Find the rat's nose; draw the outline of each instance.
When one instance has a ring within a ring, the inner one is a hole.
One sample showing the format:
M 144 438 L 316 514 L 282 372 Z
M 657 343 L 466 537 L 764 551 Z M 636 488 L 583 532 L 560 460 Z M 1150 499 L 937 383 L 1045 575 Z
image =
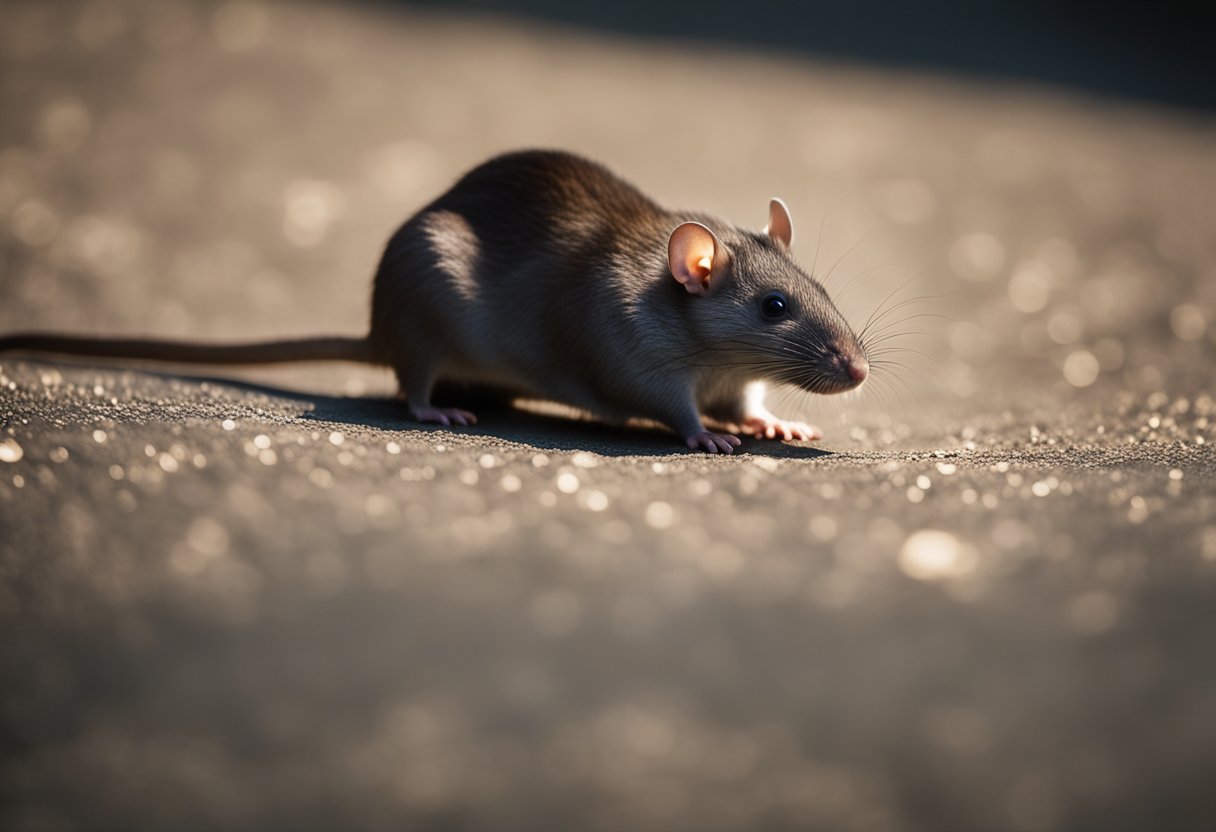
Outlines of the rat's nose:
M 868 377 L 869 369 L 869 365 L 867 360 L 863 358 L 851 358 L 847 364 L 847 370 L 850 378 L 857 383 L 861 383 Z

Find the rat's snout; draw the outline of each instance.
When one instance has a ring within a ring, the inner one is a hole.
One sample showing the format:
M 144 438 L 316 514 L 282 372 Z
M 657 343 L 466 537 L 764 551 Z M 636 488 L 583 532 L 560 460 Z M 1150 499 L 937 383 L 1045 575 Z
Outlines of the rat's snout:
M 867 378 L 869 373 L 869 363 L 865 358 L 859 357 L 855 357 L 848 360 L 847 365 L 847 370 L 850 378 L 859 384 Z
M 830 362 L 837 378 L 837 392 L 842 392 L 856 388 L 867 379 L 870 369 L 868 360 L 859 353 L 837 347 L 830 349 Z

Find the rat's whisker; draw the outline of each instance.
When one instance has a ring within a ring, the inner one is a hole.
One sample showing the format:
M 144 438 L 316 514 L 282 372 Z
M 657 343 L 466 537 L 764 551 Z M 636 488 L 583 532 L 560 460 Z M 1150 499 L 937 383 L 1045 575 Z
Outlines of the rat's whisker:
M 949 295 L 921 295 L 897 301 L 891 306 L 882 309 L 892 298 L 887 298 L 865 323 L 858 337 L 863 337 L 874 332 L 876 327 L 885 326 L 888 318 L 903 309 L 915 304 L 934 300 Z M 912 314 L 938 315 L 945 320 L 952 321 L 952 319 L 940 313 L 918 312 Z
M 871 331 L 870 328 L 879 325 L 884 319 L 898 311 L 913 304 L 948 297 L 956 293 L 946 293 L 937 295 L 924 295 L 902 300 L 884 311 L 880 314 L 868 321 L 866 326 L 862 330 L 863 335 Z M 943 319 L 952 320 L 947 316 L 938 313 L 924 313 L 928 315 L 939 314 Z
M 868 330 L 877 315 L 881 313 L 884 308 L 895 296 L 909 285 L 923 273 L 923 270 L 911 276 L 890 292 L 871 313 L 862 327 L 858 338 L 863 337 Z
M 892 347 L 887 349 L 897 352 L 908 353 L 920 356 L 926 359 L 941 368 L 948 376 L 952 375 L 952 371 L 941 361 L 936 357 L 919 349 L 903 347 L 898 348 Z
M 925 331 L 913 330 L 892 333 L 863 345 L 867 356 L 874 354 L 874 348 L 888 343 L 887 349 L 893 348 L 890 343 L 899 339 L 910 338 L 929 338 L 951 351 L 950 343 L 937 334 Z
M 860 246 L 872 231 L 868 230 L 834 262 L 825 275 L 819 282 L 826 283 L 837 266 Z
M 939 313 L 921 312 L 911 314 L 883 324 L 869 332 L 866 333 L 865 339 L 865 343 L 873 343 L 876 337 L 881 337 L 893 328 L 913 320 L 924 318 L 934 318 L 942 320 L 951 321 L 949 317 Z
M 826 223 L 827 210 L 825 207 L 819 226 L 814 255 L 811 269 L 809 273 L 813 276 L 814 275 L 821 246 L 824 228 Z
M 835 300 L 838 304 L 846 297 L 852 287 L 861 286 L 857 281 L 864 277 L 880 271 L 900 266 L 902 264 L 884 264 L 871 267 L 864 270 L 850 278 L 839 290 L 835 292 Z

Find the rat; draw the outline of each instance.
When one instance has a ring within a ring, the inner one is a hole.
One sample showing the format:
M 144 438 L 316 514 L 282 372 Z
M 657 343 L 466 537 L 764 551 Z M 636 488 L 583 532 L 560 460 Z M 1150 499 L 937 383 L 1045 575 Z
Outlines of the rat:
M 765 438 L 810 440 L 822 437 L 816 427 L 775 417 L 763 404 L 767 382 L 783 383 L 820 395 L 856 389 L 870 373 L 865 349 L 820 284 L 793 261 L 793 223 L 784 201 L 771 199 L 767 226 L 755 233 L 697 212 L 668 211 L 600 164 L 564 151 L 528 150 L 497 156 L 469 171 L 448 190 L 408 219 L 389 239 L 374 278 L 370 330 L 363 338 L 335 337 L 225 345 L 173 341 L 100 339 L 48 334 L 18 334 L 0 338 L 0 350 L 184 363 L 249 364 L 340 359 L 392 367 L 409 412 L 416 421 L 447 426 L 473 426 L 477 417 L 462 408 L 436 406 L 432 398 L 437 384 L 485 386 L 570 405 L 613 423 L 641 417 L 667 425 L 690 449 L 730 454 L 740 443 L 738 432 Z

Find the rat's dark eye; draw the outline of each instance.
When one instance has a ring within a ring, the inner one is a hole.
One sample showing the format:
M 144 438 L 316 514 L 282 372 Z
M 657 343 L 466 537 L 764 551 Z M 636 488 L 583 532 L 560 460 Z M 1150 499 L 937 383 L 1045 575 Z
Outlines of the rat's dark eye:
M 760 303 L 762 313 L 765 318 L 771 321 L 779 320 L 783 318 L 788 314 L 789 308 L 789 304 L 785 294 L 779 291 L 774 291 L 764 296 Z

